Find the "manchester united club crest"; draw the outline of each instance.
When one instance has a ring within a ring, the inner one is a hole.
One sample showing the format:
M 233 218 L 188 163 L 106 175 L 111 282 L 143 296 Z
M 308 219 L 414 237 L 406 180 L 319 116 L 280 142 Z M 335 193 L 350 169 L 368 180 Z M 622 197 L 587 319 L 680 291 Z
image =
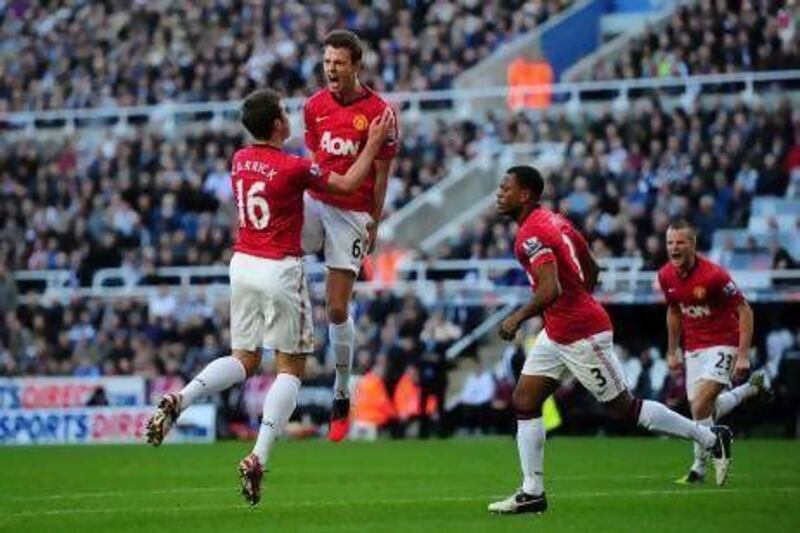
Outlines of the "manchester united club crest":
M 696 299 L 701 300 L 705 298 L 706 296 L 706 288 L 702 286 L 698 286 L 693 289 L 693 295 Z
M 353 121 L 353 127 L 358 131 L 364 131 L 368 129 L 369 122 L 366 116 L 360 113 L 359 113 L 354 116 Z

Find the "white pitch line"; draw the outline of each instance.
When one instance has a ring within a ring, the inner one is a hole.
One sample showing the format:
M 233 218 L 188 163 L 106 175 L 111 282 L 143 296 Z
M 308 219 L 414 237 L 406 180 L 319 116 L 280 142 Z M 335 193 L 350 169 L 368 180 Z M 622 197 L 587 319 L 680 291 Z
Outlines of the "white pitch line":
M 6 501 L 18 502 L 43 501 L 101 498 L 128 497 L 134 496 L 161 495 L 192 493 L 221 492 L 229 492 L 234 490 L 234 485 L 225 488 L 219 487 L 190 487 L 141 491 L 105 491 L 83 492 L 23 497 L 10 498 Z
M 6 501 L 17 502 L 50 501 L 86 499 L 94 499 L 157 495 L 165 495 L 193 493 L 212 493 L 217 492 L 222 493 L 234 491 L 238 488 L 234 485 L 223 487 L 182 487 L 167 489 L 161 489 L 141 491 L 101 491 L 66 493 L 61 493 L 45 495 L 15 497 L 7 498 Z M 629 475 L 607 476 L 600 478 L 593 476 L 552 476 L 550 483 L 559 483 L 563 481 L 614 480 L 650 480 L 661 479 L 668 483 L 669 477 L 662 475 L 642 474 L 640 475 Z M 778 474 L 770 474 L 771 478 L 795 479 L 798 475 L 792 474 L 782 475 Z M 737 479 L 754 478 L 758 476 L 745 474 L 736 474 Z
M 567 493 L 550 493 L 550 499 L 559 500 L 572 500 L 625 496 L 644 497 L 681 495 L 694 496 L 699 494 L 710 495 L 720 495 L 734 493 L 753 493 L 768 492 L 789 493 L 800 492 L 800 486 L 788 486 L 786 487 L 749 488 L 715 488 L 703 489 L 699 488 L 599 492 Z M 198 506 L 99 508 L 90 508 L 28 511 L 6 515 L 7 519 L 49 516 L 95 514 L 119 514 L 164 513 L 168 514 L 199 511 L 239 509 L 250 508 L 244 503 L 219 506 L 202 505 Z M 361 500 L 363 501 L 345 500 L 292 502 L 263 505 L 263 509 L 287 509 L 314 506 L 351 506 L 355 503 L 362 506 L 383 506 L 482 501 L 487 503 L 493 499 L 505 497 L 504 495 L 496 496 L 481 495 L 465 497 L 437 497 L 405 499 Z

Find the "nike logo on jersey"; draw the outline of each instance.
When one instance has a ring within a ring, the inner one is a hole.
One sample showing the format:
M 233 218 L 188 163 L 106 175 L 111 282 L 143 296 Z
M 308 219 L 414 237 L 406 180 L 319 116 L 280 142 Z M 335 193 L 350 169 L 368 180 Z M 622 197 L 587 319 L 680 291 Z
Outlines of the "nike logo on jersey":
M 319 123 L 327 119 L 329 117 L 327 116 L 319 116 L 317 117 L 316 118 L 316 123 Z

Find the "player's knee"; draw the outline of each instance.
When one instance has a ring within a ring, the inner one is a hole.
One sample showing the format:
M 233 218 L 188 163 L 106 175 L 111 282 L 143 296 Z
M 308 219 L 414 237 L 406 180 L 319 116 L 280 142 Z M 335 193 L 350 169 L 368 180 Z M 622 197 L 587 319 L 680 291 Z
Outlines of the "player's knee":
M 347 321 L 349 314 L 347 305 L 341 305 L 329 304 L 327 307 L 327 314 L 329 322 L 336 324 L 341 324 Z
M 241 362 L 244 367 L 246 374 L 248 378 L 254 375 L 259 371 L 261 362 L 261 357 L 259 353 L 245 350 L 236 350 L 233 355 Z
M 690 402 L 691 412 L 694 420 L 699 420 L 707 418 L 712 415 L 714 406 L 712 401 L 709 398 L 696 398 Z
M 518 419 L 525 419 L 538 418 L 542 416 L 541 403 L 537 401 L 535 394 L 523 388 L 517 387 L 514 391 L 512 398 L 512 402 L 516 415 Z
M 612 420 L 623 422 L 630 422 L 637 423 L 641 409 L 642 401 L 629 393 L 625 391 L 609 402 L 605 403 L 606 412 Z

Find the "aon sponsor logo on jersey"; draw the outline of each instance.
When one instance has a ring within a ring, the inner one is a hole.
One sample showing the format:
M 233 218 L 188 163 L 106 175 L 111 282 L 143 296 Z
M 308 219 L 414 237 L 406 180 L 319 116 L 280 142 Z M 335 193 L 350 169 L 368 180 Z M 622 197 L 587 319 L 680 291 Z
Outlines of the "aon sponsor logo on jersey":
M 355 156 L 358 152 L 360 147 L 360 143 L 349 139 L 345 139 L 338 137 L 333 137 L 329 131 L 326 131 L 321 138 L 321 148 L 326 152 L 336 156 L 346 155 Z
M 681 304 L 680 306 L 682 314 L 686 315 L 692 318 L 699 318 L 709 316 L 711 315 L 711 311 L 709 305 L 693 305 L 689 306 Z

